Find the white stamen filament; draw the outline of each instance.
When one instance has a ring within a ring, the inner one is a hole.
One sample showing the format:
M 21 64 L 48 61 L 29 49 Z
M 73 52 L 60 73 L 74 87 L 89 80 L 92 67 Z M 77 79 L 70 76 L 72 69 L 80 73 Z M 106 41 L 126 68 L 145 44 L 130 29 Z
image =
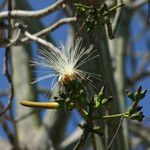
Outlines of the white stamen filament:
M 61 84 L 65 84 L 73 80 L 79 80 L 80 83 L 83 80 L 87 80 L 92 81 L 88 78 L 92 76 L 99 79 L 100 75 L 84 71 L 78 68 L 82 66 L 82 65 L 95 58 L 99 56 L 94 53 L 96 52 L 94 49 L 94 52 L 91 45 L 88 49 L 82 48 L 82 41 L 81 39 L 77 39 L 72 48 L 66 47 L 62 47 L 62 49 L 58 51 L 53 51 L 49 49 L 44 49 L 40 50 L 40 53 L 39 60 L 35 60 L 31 62 L 33 62 L 33 65 L 39 66 L 43 68 L 49 68 L 53 71 L 51 72 L 53 73 L 45 75 L 35 80 L 34 83 L 48 78 L 57 77 L 57 81 L 56 83 L 60 82 Z M 54 84 L 55 86 L 57 85 L 55 84 Z

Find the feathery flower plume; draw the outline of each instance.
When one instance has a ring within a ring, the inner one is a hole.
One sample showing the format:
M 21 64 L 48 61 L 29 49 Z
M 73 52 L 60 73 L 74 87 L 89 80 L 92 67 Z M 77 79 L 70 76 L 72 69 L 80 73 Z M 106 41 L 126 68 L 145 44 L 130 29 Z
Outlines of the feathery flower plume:
M 68 84 L 70 81 L 77 80 L 80 82 L 83 80 L 86 80 L 91 81 L 90 76 L 100 79 L 100 75 L 84 71 L 81 67 L 82 66 L 87 62 L 97 57 L 98 55 L 95 54 L 96 50 L 93 50 L 93 47 L 91 46 L 87 49 L 83 48 L 82 45 L 82 39 L 80 38 L 78 39 L 77 39 L 72 47 L 67 46 L 67 47 L 61 46 L 63 47 L 59 50 L 58 48 L 56 51 L 52 51 L 51 49 L 44 49 L 40 50 L 40 53 L 39 60 L 34 60 L 33 63 L 34 65 L 39 66 L 43 68 L 46 68 L 51 69 L 51 73 L 43 76 L 36 79 L 33 83 L 50 78 L 54 78 L 54 80 L 58 79 L 57 80 L 53 86 L 52 89 L 59 83 L 60 83 L 63 85 Z

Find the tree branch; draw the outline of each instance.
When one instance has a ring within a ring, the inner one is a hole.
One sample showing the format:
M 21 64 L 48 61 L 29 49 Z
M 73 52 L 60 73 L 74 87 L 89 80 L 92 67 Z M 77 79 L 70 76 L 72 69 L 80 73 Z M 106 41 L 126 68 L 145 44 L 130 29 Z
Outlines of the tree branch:
M 113 22 L 112 27 L 113 35 L 115 36 L 117 29 L 118 25 L 120 21 L 122 10 L 122 6 L 115 11 L 117 11 Z M 117 0 L 117 4 L 123 4 L 123 0 Z
M 150 77 L 150 70 L 147 71 L 138 73 L 134 75 L 134 76 L 127 80 L 127 87 L 130 86 L 134 85 L 135 82 L 136 84 L 136 82 L 145 78 Z
M 124 4 L 122 0 L 117 0 L 117 6 L 115 6 L 120 8 L 117 8 L 114 20 L 112 25 L 111 21 L 109 19 L 107 20 L 106 25 L 108 32 L 109 37 L 110 39 L 114 39 L 115 37 L 115 36 L 117 29 L 118 25 L 120 21 L 122 10 L 122 8 Z M 113 11 L 111 10 L 115 8 L 116 9 L 115 7 L 109 10 L 110 12 Z
M 60 50 L 51 43 L 41 38 L 35 36 L 31 34 L 26 30 L 25 30 L 23 26 L 21 24 L 20 28 L 25 35 L 26 36 L 30 39 L 35 41 L 51 49 L 51 50 L 57 52 L 55 53 L 60 53 Z
M 32 35 L 38 37 L 40 36 L 44 36 L 42 35 L 48 34 L 48 33 L 53 31 L 59 27 L 64 24 L 75 22 L 77 19 L 76 17 L 68 17 L 70 18 L 65 18 L 61 19 L 49 27 L 42 30 Z M 22 39 L 21 38 L 21 42 L 23 42 L 23 43 L 29 40 L 31 38 L 26 37 Z
M 3 12 L 0 13 L 0 19 L 4 19 L 9 18 L 10 14 L 11 16 L 11 18 L 23 18 L 21 19 L 26 18 L 30 18 L 28 17 L 36 18 L 45 16 L 55 11 L 61 7 L 62 7 L 65 1 L 66 0 L 60 0 L 56 2 L 52 5 L 46 8 L 40 10 L 32 11 L 16 10 L 14 10 L 10 12 L 9 11 Z

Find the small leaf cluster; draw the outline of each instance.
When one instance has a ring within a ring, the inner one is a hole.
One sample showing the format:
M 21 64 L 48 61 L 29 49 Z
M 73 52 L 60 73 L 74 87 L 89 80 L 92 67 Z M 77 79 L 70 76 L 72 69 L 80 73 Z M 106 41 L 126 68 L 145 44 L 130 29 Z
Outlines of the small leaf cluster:
M 81 4 L 76 3 L 75 5 L 77 9 L 77 17 L 82 18 L 82 20 L 84 20 L 85 25 L 87 29 L 87 31 L 91 31 L 94 27 L 100 25 L 104 25 L 107 19 L 108 21 L 109 17 L 109 10 L 107 5 L 105 4 L 104 4 L 99 8 L 97 8 L 93 6 L 88 6 Z
M 83 88 L 82 85 L 75 81 L 70 81 L 69 83 L 65 85 L 65 89 L 60 91 L 59 94 L 59 96 L 58 97 L 54 97 L 55 101 L 57 101 L 63 109 L 67 110 L 71 110 L 78 107 L 77 105 L 80 103 L 80 105 L 81 105 L 85 108 L 87 104 L 86 92 Z
M 132 92 L 128 90 L 126 90 L 128 98 L 132 101 L 132 104 L 130 108 L 129 107 L 129 112 L 128 114 L 130 119 L 134 120 L 138 120 L 139 122 L 143 121 L 144 116 L 142 111 L 140 110 L 142 110 L 142 106 L 140 106 L 138 105 L 140 101 L 144 98 L 147 92 L 147 90 L 142 90 L 142 86 L 139 86 L 137 90 L 138 91 Z
M 102 119 L 111 119 L 121 117 L 128 118 L 132 120 L 136 120 L 140 122 L 143 120 L 144 116 L 142 111 L 142 106 L 139 106 L 139 102 L 144 98 L 147 92 L 147 90 L 142 90 L 142 86 L 138 87 L 138 89 L 134 92 L 132 92 L 128 90 L 126 90 L 127 96 L 131 99 L 132 103 L 132 104 L 128 111 L 120 114 L 111 114 L 104 116 L 98 115 L 100 116 L 96 116 L 95 113 L 96 110 L 100 110 L 102 106 L 103 106 L 111 102 L 113 97 L 111 96 L 106 97 L 105 94 L 105 90 L 104 85 L 100 90 L 100 92 L 90 99 L 87 98 L 87 92 L 84 88 L 81 83 L 75 81 L 71 81 L 71 82 L 65 85 L 64 86 L 64 90 L 61 90 L 58 97 L 55 97 L 55 101 L 57 101 L 62 109 L 68 110 L 77 109 L 83 117 L 84 118 L 89 120 Z
M 94 107 L 97 109 L 100 109 L 100 107 L 106 104 L 111 101 L 113 97 L 111 96 L 110 96 L 106 98 L 105 95 L 105 90 L 104 85 L 100 90 L 100 92 L 94 96 L 94 105 L 95 103 Z

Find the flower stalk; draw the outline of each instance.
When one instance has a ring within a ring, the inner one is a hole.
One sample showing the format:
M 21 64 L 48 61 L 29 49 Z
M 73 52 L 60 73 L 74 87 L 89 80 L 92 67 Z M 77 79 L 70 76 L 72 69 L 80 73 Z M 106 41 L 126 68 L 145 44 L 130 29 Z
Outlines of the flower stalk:
M 113 115 L 99 116 L 93 116 L 93 120 L 104 119 L 110 119 L 121 118 L 121 117 L 125 118 L 129 118 L 129 114 L 128 116 L 129 112 L 125 112 L 127 113 L 114 114 Z

